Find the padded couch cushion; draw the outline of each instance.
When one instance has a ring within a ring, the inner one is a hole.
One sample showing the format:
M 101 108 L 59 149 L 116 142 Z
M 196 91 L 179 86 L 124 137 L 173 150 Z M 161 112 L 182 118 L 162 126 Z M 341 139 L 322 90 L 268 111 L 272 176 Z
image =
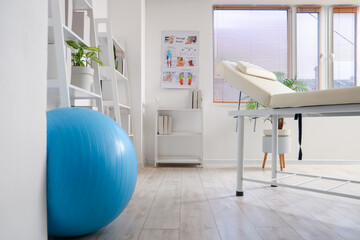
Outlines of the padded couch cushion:
M 263 80 L 265 79 L 245 74 L 238 70 L 235 62 L 224 61 L 217 66 L 217 70 L 220 75 L 229 83 L 257 101 L 262 105 L 266 107 L 270 107 L 270 100 L 272 95 L 276 94 L 293 93 L 294 91 L 277 81 L 273 81 Z
M 265 107 L 276 108 L 302 107 L 309 106 L 337 105 L 342 104 L 351 104 L 360 103 L 360 86 L 358 87 L 331 89 L 317 91 L 303 92 L 298 93 L 294 91 L 277 81 L 264 81 L 264 78 L 257 77 L 245 74 L 238 70 L 236 63 L 225 61 L 218 64 L 218 73 L 229 83 L 257 101 Z
M 360 103 L 360 87 L 352 87 L 348 88 L 331 89 L 315 91 L 304 92 L 285 94 L 276 94 L 271 97 L 270 106 L 272 108 L 298 107 L 309 106 L 332 105 L 345 104 Z
M 270 80 L 277 81 L 275 74 L 261 67 L 251 63 L 243 61 L 238 61 L 237 63 L 237 67 L 241 72 L 245 74 L 263 78 Z

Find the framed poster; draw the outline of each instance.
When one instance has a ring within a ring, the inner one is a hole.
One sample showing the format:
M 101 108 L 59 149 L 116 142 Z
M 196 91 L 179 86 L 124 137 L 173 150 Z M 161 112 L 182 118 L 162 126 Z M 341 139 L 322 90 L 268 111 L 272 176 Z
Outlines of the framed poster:
M 197 89 L 199 85 L 199 31 L 162 31 L 161 65 L 161 86 L 164 88 L 193 89 Z

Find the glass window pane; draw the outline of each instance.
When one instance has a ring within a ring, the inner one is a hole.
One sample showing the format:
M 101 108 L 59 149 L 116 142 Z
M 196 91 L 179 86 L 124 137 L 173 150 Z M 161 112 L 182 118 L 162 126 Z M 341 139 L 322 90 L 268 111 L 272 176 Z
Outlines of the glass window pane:
M 333 13 L 333 40 L 334 62 L 334 88 L 341 88 L 355 86 L 356 83 L 355 78 L 355 51 L 356 19 L 356 13 Z
M 222 60 L 237 61 L 242 60 L 256 64 L 274 72 L 281 72 L 287 74 L 288 70 L 288 33 L 287 10 L 247 10 L 243 9 L 237 10 L 225 10 L 214 10 L 214 98 L 214 102 L 238 102 L 238 90 L 232 87 L 223 80 L 217 73 L 216 67 Z
M 319 90 L 319 14 L 314 12 L 312 13 L 302 12 L 297 14 L 297 78 L 305 82 L 309 90 Z

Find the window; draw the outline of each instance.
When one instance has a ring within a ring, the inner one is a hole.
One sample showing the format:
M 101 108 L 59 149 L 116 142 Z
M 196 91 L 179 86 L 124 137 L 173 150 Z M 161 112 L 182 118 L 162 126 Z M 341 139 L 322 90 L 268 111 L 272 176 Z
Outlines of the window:
M 298 7 L 297 10 L 296 19 L 297 29 L 296 33 L 297 51 L 296 58 L 297 56 L 297 78 L 305 82 L 310 90 L 316 90 L 320 89 L 319 72 L 319 13 L 320 7 Z
M 333 9 L 333 74 L 334 78 L 333 87 L 338 88 L 351 87 L 356 85 L 356 64 L 356 21 L 356 17 L 357 7 L 338 7 Z
M 275 73 L 283 73 L 283 76 L 292 77 L 296 74 L 297 78 L 305 82 L 310 90 L 317 90 L 327 88 L 341 88 L 359 85 L 356 78 L 357 74 L 357 44 L 357 6 L 323 6 L 314 6 L 275 7 L 271 6 L 264 7 L 214 6 L 214 93 L 213 102 L 238 102 L 238 95 L 239 91 L 228 84 L 218 75 L 216 67 L 223 60 L 233 61 L 244 60 L 261 66 Z
M 287 8 L 268 8 L 258 8 L 254 9 L 248 8 L 228 8 L 215 8 L 214 13 L 214 102 L 238 102 L 239 91 L 224 81 L 217 73 L 216 66 L 223 60 L 235 61 L 242 60 L 250 62 L 266 68 L 274 72 L 280 72 L 288 75 L 288 46 L 288 12 Z

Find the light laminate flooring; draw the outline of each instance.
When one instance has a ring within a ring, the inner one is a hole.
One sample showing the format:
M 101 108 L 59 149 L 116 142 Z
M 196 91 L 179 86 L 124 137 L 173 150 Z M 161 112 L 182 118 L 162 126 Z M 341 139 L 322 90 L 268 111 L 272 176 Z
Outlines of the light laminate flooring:
M 158 168 L 148 167 L 139 170 L 137 185 L 133 197 L 126 209 L 116 220 L 106 227 L 90 235 L 79 238 L 71 238 L 82 240 L 110 240 L 127 239 L 156 240 L 180 240 L 221 239 L 225 240 L 238 239 L 248 240 L 257 239 L 273 240 L 278 239 L 290 240 L 307 239 L 360 239 L 360 200 L 356 200 L 310 192 L 279 187 L 275 188 L 260 184 L 245 181 L 244 188 L 244 197 L 235 197 L 236 177 L 236 167 L 206 167 L 202 168 L 181 166 L 177 167 L 167 166 Z M 360 180 L 360 165 L 288 165 L 285 170 L 335 177 L 339 177 Z M 245 177 L 264 179 L 270 179 L 270 168 L 263 169 L 259 166 L 246 166 L 245 171 Z M 360 195 L 360 184 L 349 184 L 336 189 L 340 192 Z M 330 181 L 321 180 L 305 185 L 307 186 L 322 189 L 335 184 Z M 297 177 L 280 181 L 287 183 L 297 183 L 306 178 Z

